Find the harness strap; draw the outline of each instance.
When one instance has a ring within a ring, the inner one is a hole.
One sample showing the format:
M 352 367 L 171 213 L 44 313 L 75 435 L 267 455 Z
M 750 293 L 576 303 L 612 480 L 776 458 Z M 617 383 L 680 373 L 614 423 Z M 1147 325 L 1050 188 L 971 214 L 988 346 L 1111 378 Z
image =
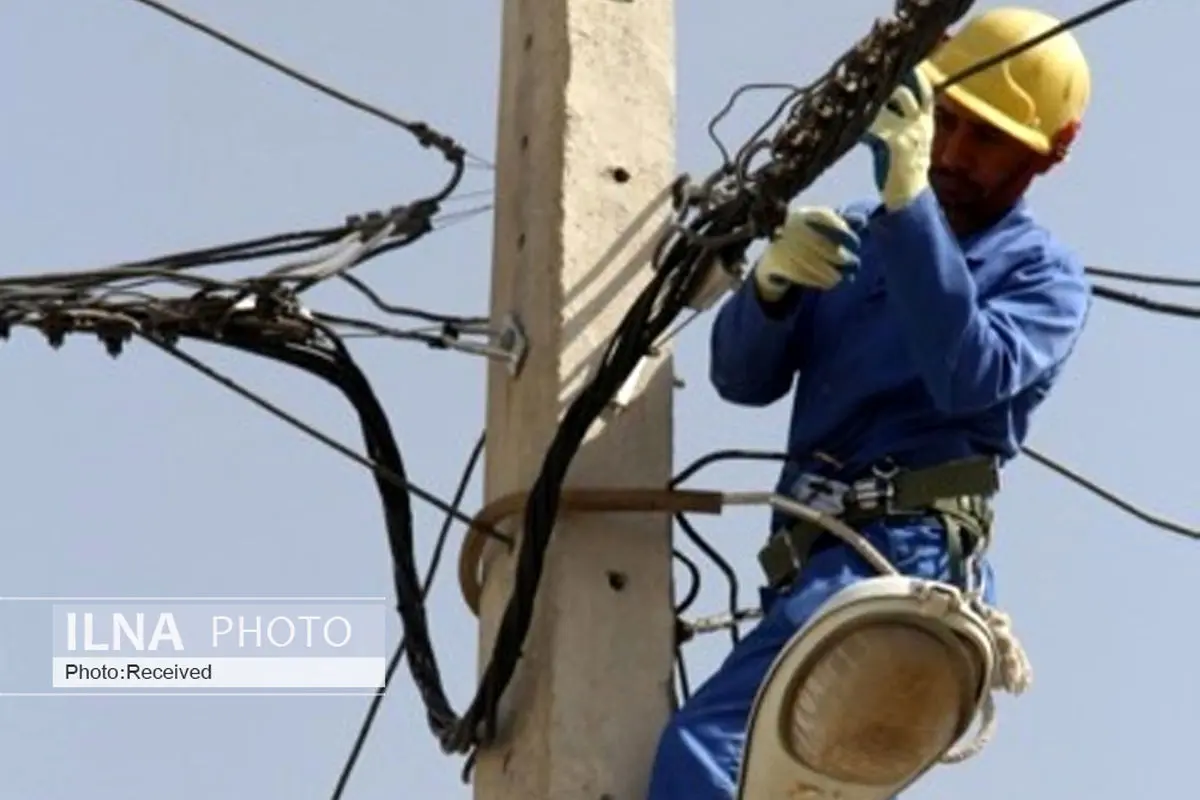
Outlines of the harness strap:
M 883 520 L 930 516 L 937 518 L 945 530 L 952 582 L 962 587 L 966 582 L 969 556 L 989 546 L 994 515 L 989 500 L 999 488 L 998 467 L 993 459 L 971 458 L 919 470 L 903 471 L 890 475 L 854 484 L 843 498 L 843 510 L 836 515 L 845 523 L 857 528 Z M 770 587 L 779 588 L 794 580 L 818 543 L 832 536 L 824 528 L 811 522 L 799 520 L 774 534 L 757 555 Z
M 973 554 L 987 549 L 990 545 L 994 514 L 987 497 L 969 495 L 938 500 L 931 504 L 930 511 L 939 519 L 945 530 L 950 562 L 951 582 L 958 586 L 965 586 L 967 581 L 968 558 Z

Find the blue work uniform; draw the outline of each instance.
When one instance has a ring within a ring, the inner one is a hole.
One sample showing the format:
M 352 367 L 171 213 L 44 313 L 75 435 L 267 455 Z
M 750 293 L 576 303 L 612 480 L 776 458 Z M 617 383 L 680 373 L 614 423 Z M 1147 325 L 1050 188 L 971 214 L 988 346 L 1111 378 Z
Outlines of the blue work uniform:
M 803 472 L 852 482 L 883 462 L 914 469 L 982 453 L 1004 462 L 1016 455 L 1026 435 L 1032 412 L 1045 400 L 1082 331 L 1092 298 L 1080 260 L 1034 219 L 1023 199 L 990 228 L 960 240 L 949 230 L 935 196 L 928 188 L 907 208 L 889 213 L 876 203 L 856 203 L 842 210 L 848 220 L 860 219 L 861 263 L 858 275 L 829 291 L 797 290 L 771 310 L 759 300 L 753 281 L 748 281 L 723 304 L 715 320 L 711 340 L 711 380 L 722 399 L 741 405 L 766 407 L 795 389 L 786 463 L 777 490 L 787 494 Z M 877 573 L 848 547 L 832 540 L 815 550 L 792 585 L 778 592 L 762 589 L 764 617 L 701 688 L 673 716 L 659 742 L 648 800 L 727 800 L 733 796 L 753 697 L 778 651 L 821 604 L 841 588 Z M 950 563 L 943 528 L 931 517 L 917 522 L 873 524 L 862 531 L 905 574 L 948 581 Z M 982 561 L 988 600 L 994 602 L 990 567 Z

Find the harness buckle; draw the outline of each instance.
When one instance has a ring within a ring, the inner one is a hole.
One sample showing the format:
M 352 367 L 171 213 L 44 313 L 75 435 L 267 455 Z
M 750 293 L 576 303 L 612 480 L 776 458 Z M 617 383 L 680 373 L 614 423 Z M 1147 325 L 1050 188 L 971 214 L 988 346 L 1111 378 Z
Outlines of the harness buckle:
M 872 475 L 848 485 L 814 476 L 801 476 L 796 483 L 797 500 L 820 507 L 825 512 L 844 521 L 861 523 L 894 515 L 931 514 L 943 518 L 953 562 L 971 556 L 964 549 L 974 550 L 981 544 L 986 547 L 992 520 L 989 499 L 999 490 L 999 467 L 995 458 L 973 457 L 917 470 L 902 470 L 889 460 L 872 468 Z M 773 534 L 758 556 L 769 586 L 776 589 L 795 580 L 818 540 L 828 535 L 819 525 L 805 521 L 796 521 Z M 983 541 L 967 542 L 963 539 Z

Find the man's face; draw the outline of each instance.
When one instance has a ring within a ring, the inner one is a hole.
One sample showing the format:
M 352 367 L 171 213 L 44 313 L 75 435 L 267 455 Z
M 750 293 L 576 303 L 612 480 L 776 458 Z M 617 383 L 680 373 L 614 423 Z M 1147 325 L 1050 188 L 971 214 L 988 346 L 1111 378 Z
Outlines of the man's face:
M 968 225 L 1002 211 L 1023 192 L 1031 178 L 1035 155 L 1028 147 L 975 116 L 942 94 L 935 111 L 936 129 L 932 151 L 930 182 L 942 206 L 950 219 Z

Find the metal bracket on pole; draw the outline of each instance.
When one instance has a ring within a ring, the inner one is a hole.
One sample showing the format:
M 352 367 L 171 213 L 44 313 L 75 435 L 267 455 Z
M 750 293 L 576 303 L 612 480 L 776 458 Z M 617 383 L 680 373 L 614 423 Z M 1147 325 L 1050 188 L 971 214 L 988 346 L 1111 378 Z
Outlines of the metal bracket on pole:
M 529 349 L 529 343 L 519 319 L 515 314 L 507 314 L 503 324 L 498 330 L 486 323 L 457 323 L 452 326 L 446 326 L 439 337 L 441 346 L 463 352 L 506 361 L 509 374 L 515 378 L 520 373 Z M 482 337 L 486 339 L 486 343 L 474 342 L 461 340 L 463 335 Z

